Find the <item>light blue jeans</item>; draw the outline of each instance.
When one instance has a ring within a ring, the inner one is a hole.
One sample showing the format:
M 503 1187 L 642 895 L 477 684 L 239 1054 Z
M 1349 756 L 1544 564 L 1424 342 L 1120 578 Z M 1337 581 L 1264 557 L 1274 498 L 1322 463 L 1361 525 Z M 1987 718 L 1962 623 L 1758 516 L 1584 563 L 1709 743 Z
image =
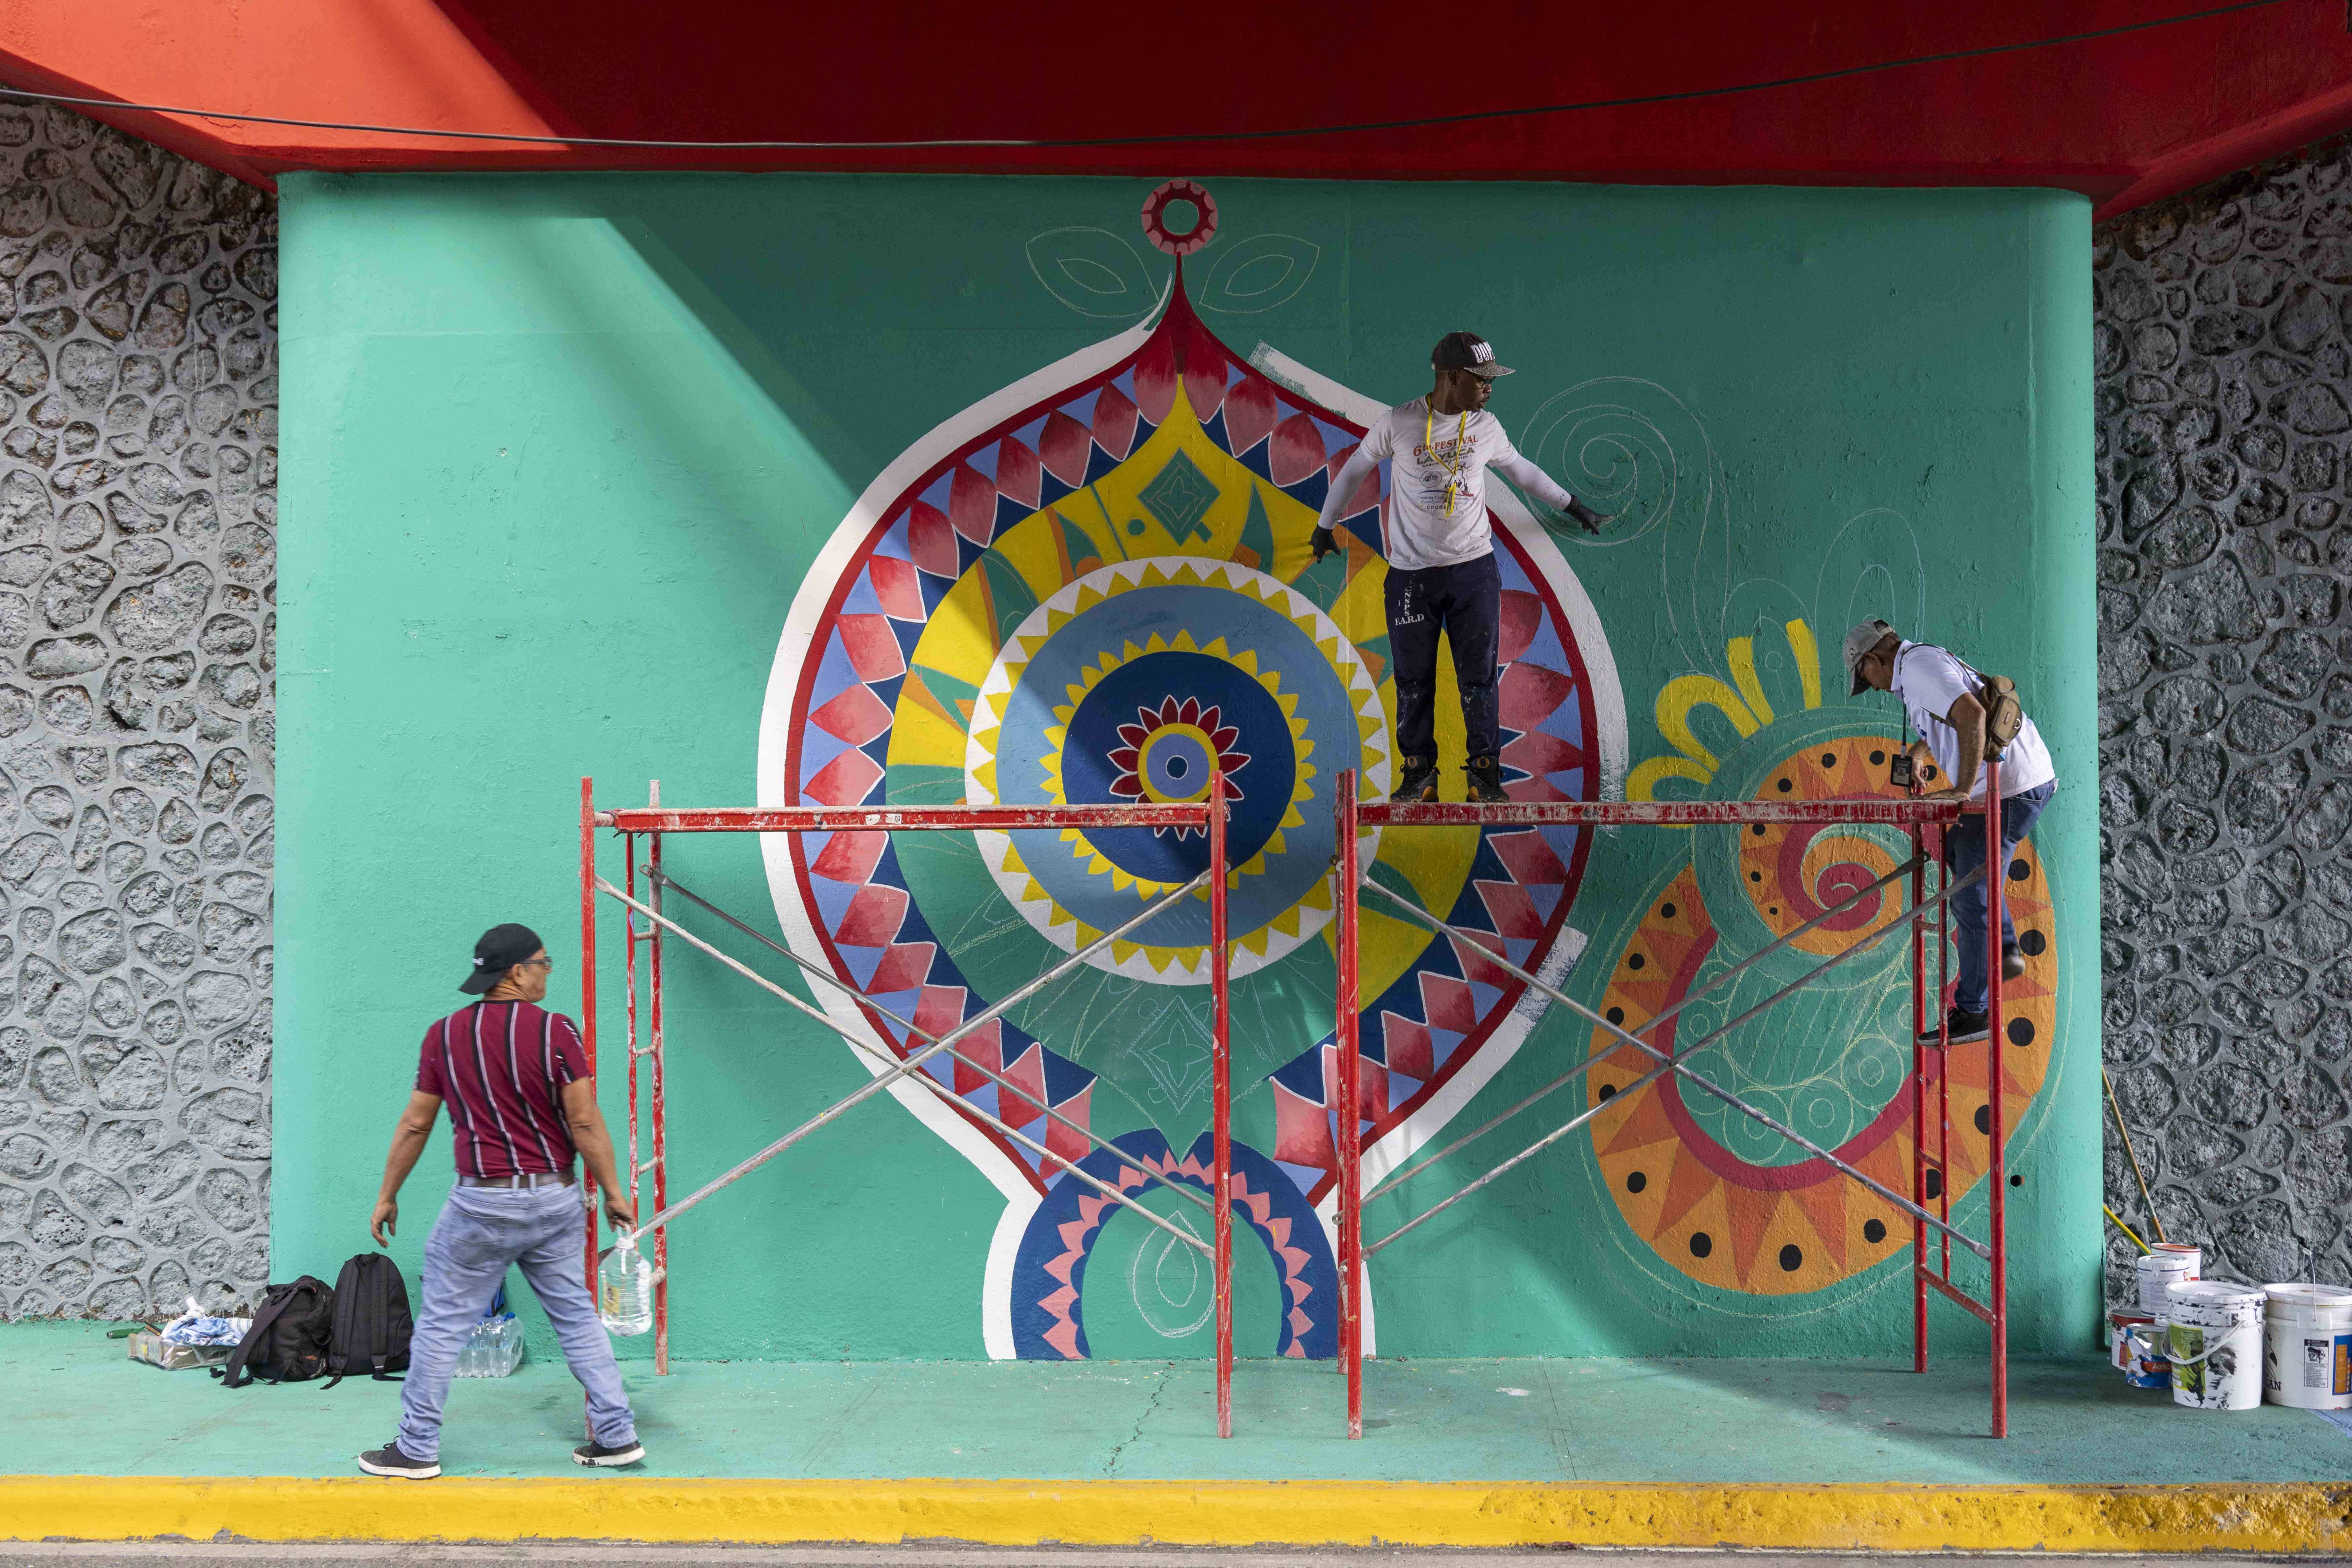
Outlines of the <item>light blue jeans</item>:
M 586 1392 L 590 1430 L 598 1443 L 613 1448 L 635 1442 L 635 1424 L 611 1345 L 583 1279 L 583 1222 L 579 1186 L 572 1184 L 517 1189 L 457 1187 L 451 1191 L 425 1246 L 421 1311 L 415 1321 L 409 1368 L 404 1384 L 397 1447 L 413 1459 L 438 1459 L 443 1414 L 458 1353 L 511 1266 L 519 1265 L 553 1328 L 572 1372 Z

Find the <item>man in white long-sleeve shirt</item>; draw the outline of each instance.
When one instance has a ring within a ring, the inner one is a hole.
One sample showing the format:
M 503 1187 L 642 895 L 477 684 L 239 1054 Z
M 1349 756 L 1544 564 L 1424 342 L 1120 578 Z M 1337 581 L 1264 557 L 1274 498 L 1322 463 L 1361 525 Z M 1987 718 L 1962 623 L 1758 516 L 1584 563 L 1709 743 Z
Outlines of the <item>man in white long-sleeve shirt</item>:
M 1501 777 L 1496 692 L 1500 581 L 1486 503 L 1486 473 L 1491 468 L 1591 531 L 1603 521 L 1515 449 L 1498 419 L 1484 411 L 1496 378 L 1508 374 L 1482 336 L 1457 331 L 1442 339 L 1432 354 L 1435 385 L 1428 395 L 1390 410 L 1374 422 L 1329 489 L 1312 540 L 1316 560 L 1337 547 L 1332 529 L 1343 505 L 1379 463 L 1391 462 L 1385 597 L 1396 683 L 1398 779 L 1391 798 L 1402 802 L 1438 800 L 1433 707 L 1438 636 L 1442 630 L 1451 646 L 1465 723 L 1469 797 L 1484 803 L 1508 800 Z

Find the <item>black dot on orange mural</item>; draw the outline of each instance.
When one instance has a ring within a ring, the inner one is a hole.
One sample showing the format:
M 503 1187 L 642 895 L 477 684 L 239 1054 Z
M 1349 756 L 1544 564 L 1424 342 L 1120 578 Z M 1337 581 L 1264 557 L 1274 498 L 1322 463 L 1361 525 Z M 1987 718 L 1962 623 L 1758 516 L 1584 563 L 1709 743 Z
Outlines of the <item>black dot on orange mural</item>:
M 1644 1173 L 1637 1171 L 1629 1173 L 1626 1179 L 1626 1187 L 1629 1193 L 1639 1194 L 1646 1188 L 1646 1176 Z
M 1768 913 L 1771 916 L 1777 917 L 1780 911 L 1777 906 L 1769 907 Z
M 1637 971 L 1644 968 L 1646 961 L 1644 955 L 1636 952 L 1629 955 L 1627 962 L 1630 969 Z
M 1792 781 L 1785 776 L 1776 781 L 1776 787 L 1780 793 L 1790 793 L 1792 789 Z
M 2021 881 L 2027 879 L 2030 875 L 2030 868 L 2025 859 L 2021 857 L 2011 860 L 2008 872 L 2009 879 L 2012 881 Z
M 1874 1218 L 1866 1221 L 1863 1229 L 1863 1235 L 1866 1242 L 1876 1244 L 1884 1241 L 1887 1233 L 1884 1221 Z
M 1761 870 L 1751 869 L 1749 875 L 1751 881 L 1759 883 L 1763 879 Z
M 1710 1236 L 1704 1232 L 1693 1233 L 1688 1244 L 1691 1254 L 1695 1257 L 1702 1258 L 1708 1257 L 1712 1250 L 1712 1240 Z
M 1670 920 L 1675 918 L 1677 912 L 1676 906 L 1671 902 L 1665 902 L 1660 906 L 1659 914 L 1661 918 Z
M 1931 1199 L 1939 1197 L 1945 1189 L 1941 1171 L 1930 1170 L 1925 1173 L 1924 1188 L 1925 1195 Z
M 1606 1010 L 1606 1016 L 1611 1025 L 1622 1025 L 1624 1015 L 1622 1007 L 1612 1006 Z
M 1973 1119 L 1976 1129 L 1979 1133 L 1990 1134 L 1990 1113 L 1989 1104 L 1978 1107 Z
M 1874 750 L 1870 754 L 1870 760 L 1873 765 L 1882 765 L 1886 762 L 1887 753 L 1882 750 Z
M 1613 1098 L 1618 1091 L 1617 1085 L 1604 1083 L 1599 1088 L 1598 1098 L 1604 1102 Z
M 1801 1267 L 1803 1259 L 1801 1248 L 1794 1244 L 1787 1244 L 1781 1248 L 1779 1255 L 1780 1267 L 1786 1272 L 1795 1272 Z
M 1825 768 L 1834 767 L 1838 760 L 1834 752 L 1824 752 L 1822 757 L 1822 766 Z
M 2006 1026 L 2005 1033 L 2012 1045 L 2021 1047 L 2030 1045 L 2035 1037 L 2035 1027 L 2031 1019 L 2022 1017 L 2010 1019 Z
M 1759 837 L 1765 836 L 1767 829 L 1764 824 L 1759 823 L 1751 826 L 1751 833 L 1755 836 Z
M 2038 956 L 2045 951 L 2048 945 L 2045 934 L 2037 929 L 2027 931 L 2019 937 L 2020 950 L 2029 956 Z

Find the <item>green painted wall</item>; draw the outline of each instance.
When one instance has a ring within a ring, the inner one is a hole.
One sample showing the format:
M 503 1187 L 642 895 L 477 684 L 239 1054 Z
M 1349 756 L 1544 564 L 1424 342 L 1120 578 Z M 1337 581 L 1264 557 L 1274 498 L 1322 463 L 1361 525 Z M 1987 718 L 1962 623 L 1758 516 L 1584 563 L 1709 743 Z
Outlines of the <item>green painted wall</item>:
M 1146 182 L 781 177 L 298 176 L 283 183 L 280 827 L 273 1273 L 322 1272 L 360 1246 L 385 1140 L 426 1024 L 451 1006 L 473 935 L 499 919 L 533 923 L 559 958 L 554 1005 L 577 1005 L 576 789 L 583 773 L 621 801 L 657 776 L 672 804 L 749 804 L 761 706 L 785 610 L 817 551 L 866 483 L 931 426 L 1012 381 L 1133 323 L 1133 300 L 1058 289 L 1125 315 L 1081 316 L 1042 285 L 1034 243 L 1057 228 L 1098 227 L 1166 273 L 1133 230 Z M 1213 181 L 1226 234 L 1282 233 L 1321 248 L 1303 288 L 1267 310 L 1203 316 L 1239 352 L 1259 339 L 1339 383 L 1391 401 L 1425 391 L 1427 345 L 1450 327 L 1475 325 L 1521 368 L 1494 405 L 1515 432 L 1553 393 L 1598 377 L 1639 378 L 1707 441 L 1720 479 L 1712 508 L 1628 542 L 1568 549 L 1615 654 L 1635 762 L 1664 752 L 1652 701 L 1665 682 L 1783 620 L 1759 584 L 1810 609 L 1829 662 L 1850 614 L 1926 592 L 1926 633 L 2021 679 L 2064 781 L 2036 839 L 2054 895 L 2062 967 L 2052 1073 L 2012 1146 L 2017 1349 L 2085 1343 L 2098 1306 L 2097 956 L 2088 206 L 2043 192 L 1688 191 L 1511 184 L 1411 185 Z M 978 1356 L 981 1275 L 1001 1200 L 982 1175 L 894 1104 L 877 1102 L 680 1224 L 675 1251 L 677 1352 L 688 1357 Z M 1908 1306 L 1893 1265 L 1812 1296 L 1743 1297 L 1666 1277 L 1600 1194 L 1591 1142 L 1573 1138 L 1386 1254 L 1374 1279 L 1386 1353 L 1890 1353 L 1908 1341 Z M 672 1016 L 674 1164 L 681 1181 L 705 1177 L 866 1078 L 845 1049 L 705 963 L 681 963 Z M 1683 835 L 1619 832 L 1600 839 L 1573 918 L 1606 956 L 1689 847 Z M 730 908 L 773 919 L 754 845 L 711 838 L 676 848 L 678 873 Z M 1588 1032 L 1550 1017 L 1465 1113 L 1465 1130 L 1583 1054 Z M 413 1274 L 449 1167 L 444 1135 L 410 1184 L 397 1259 Z M 1830 588 L 1893 532 L 1916 546 L 1904 584 Z M 1937 1343 L 1956 1351 L 1977 1336 L 1939 1307 Z M 1596 997 L 1609 976 L 1588 962 L 1574 984 Z

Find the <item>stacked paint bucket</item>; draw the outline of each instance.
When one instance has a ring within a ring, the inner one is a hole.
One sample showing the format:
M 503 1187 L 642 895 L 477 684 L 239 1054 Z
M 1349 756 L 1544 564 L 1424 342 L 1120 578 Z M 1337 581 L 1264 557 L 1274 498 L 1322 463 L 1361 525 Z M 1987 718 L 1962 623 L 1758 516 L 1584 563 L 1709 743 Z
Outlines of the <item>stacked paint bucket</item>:
M 2175 1283 L 2197 1280 L 2201 1260 L 2200 1248 L 2184 1244 L 2159 1243 L 2137 1260 L 2138 1311 L 2116 1311 L 2110 1315 L 2111 1360 L 2132 1386 L 2154 1389 L 2172 1386 L 2172 1372 L 2167 1353 L 2169 1313 L 2168 1289 Z

